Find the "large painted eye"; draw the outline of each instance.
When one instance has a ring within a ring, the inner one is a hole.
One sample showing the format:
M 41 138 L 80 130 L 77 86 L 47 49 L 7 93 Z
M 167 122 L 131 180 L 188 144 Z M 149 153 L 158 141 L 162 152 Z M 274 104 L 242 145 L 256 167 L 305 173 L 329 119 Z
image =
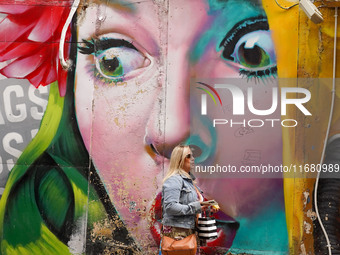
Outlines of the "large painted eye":
M 96 76 L 97 79 L 103 79 L 105 83 L 111 81 L 115 82 L 134 77 L 141 73 L 144 69 L 142 68 L 149 66 L 151 62 L 148 54 L 136 48 L 136 46 L 127 38 L 119 34 L 113 33 L 111 34 L 107 34 L 95 39 L 85 40 L 82 41 L 82 46 L 78 47 L 80 53 L 88 55 L 94 55 Z
M 263 16 L 251 18 L 238 22 L 226 35 L 220 44 L 222 51 L 222 58 L 226 60 L 228 64 L 236 65 L 239 70 L 241 76 L 244 76 L 248 78 L 260 78 L 270 76 L 275 77 L 277 72 L 276 60 L 274 46 L 271 36 L 267 19 Z
M 122 47 L 114 47 L 101 51 L 96 54 L 96 67 L 99 73 L 104 77 L 109 79 L 113 79 L 122 77 L 140 68 L 144 67 L 146 62 L 146 58 L 137 50 L 132 48 Z
M 245 35 L 236 43 L 234 51 L 231 56 L 233 57 L 235 62 L 241 65 L 246 68 L 257 69 L 262 69 L 276 64 L 275 54 L 274 47 L 269 31 L 255 31 Z

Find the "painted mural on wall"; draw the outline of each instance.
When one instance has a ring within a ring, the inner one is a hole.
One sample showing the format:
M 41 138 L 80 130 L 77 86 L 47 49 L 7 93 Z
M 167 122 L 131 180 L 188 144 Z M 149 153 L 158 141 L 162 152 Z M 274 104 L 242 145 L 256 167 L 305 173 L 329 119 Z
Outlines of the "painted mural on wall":
M 161 194 L 162 180 L 167 170 L 171 151 L 179 143 L 189 144 L 193 148 L 197 165 L 230 165 L 240 169 L 245 166 L 280 166 L 318 163 L 324 138 L 313 134 L 326 129 L 328 106 L 320 109 L 315 106 L 322 102 L 329 102 L 330 85 L 320 92 L 320 84 L 297 83 L 296 77 L 328 78 L 332 75 L 326 72 L 320 77 L 301 64 L 309 57 L 298 55 L 298 48 L 306 48 L 298 39 L 298 25 L 307 21 L 297 8 L 288 11 L 280 9 L 274 0 L 157 0 L 151 1 L 101 0 L 30 0 L 26 1 L 0 0 L 0 12 L 4 15 L 0 25 L 0 72 L 5 78 L 0 83 L 8 87 L 24 84 L 14 91 L 29 91 L 20 96 L 33 103 L 30 112 L 35 121 L 45 111 L 38 132 L 25 137 L 26 148 L 17 149 L 12 169 L 0 202 L 0 224 L 1 254 L 157 254 L 160 240 Z M 225 173 L 197 173 L 198 181 L 206 199 L 215 199 L 222 208 L 216 215 L 219 238 L 207 242 L 207 246 L 201 247 L 202 254 L 298 254 L 318 254 L 325 246 L 317 225 L 312 201 L 315 178 L 281 172 L 273 176 L 260 176 L 245 175 L 234 177 Z M 285 87 L 302 87 L 311 92 L 313 98 L 303 105 L 313 114 L 307 117 L 300 108 L 288 108 L 284 119 L 297 119 L 298 126 L 288 127 L 280 124 L 283 117 L 280 107 L 273 108 L 273 95 Z M 235 117 L 230 93 L 220 89 L 212 90 L 214 84 L 230 82 L 246 95 L 252 91 L 253 108 L 260 110 L 273 109 L 261 116 L 254 114 L 255 110 L 246 109 L 242 117 Z M 226 119 L 239 123 L 246 119 L 257 119 L 249 124 L 221 125 L 212 128 L 211 123 L 222 111 Z M 327 151 L 329 162 L 337 163 L 338 144 L 334 138 Z M 207 116 L 201 113 L 201 100 L 203 93 L 210 93 Z M 8 120 L 3 122 L 5 101 L 0 113 L 0 122 L 8 133 L 15 132 Z M 331 132 L 332 138 L 337 136 L 339 114 L 336 110 Z M 331 19 L 325 21 L 325 34 L 330 37 Z M 3 142 L 1 149 L 2 169 L 6 164 L 3 152 L 6 148 Z M 255 126 L 269 119 L 280 120 L 260 127 Z M 221 107 L 214 107 L 213 96 L 218 96 Z M 323 202 L 328 203 L 327 189 L 321 193 Z M 315 31 L 308 22 L 303 31 Z M 328 67 L 330 60 L 326 58 L 319 64 Z M 325 52 L 330 51 L 330 43 L 322 45 Z M 335 249 L 338 242 L 336 238 L 332 240 Z M 18 116 L 18 106 L 13 114 Z
M 2 96 L 1 104 L 0 122 L 2 126 L 0 135 L 1 139 L 0 174 L 0 190 L 2 194 L 10 171 L 18 158 L 29 142 L 34 137 L 38 130 L 40 123 L 42 117 L 47 104 L 48 92 L 48 87 L 41 87 L 36 90 L 33 86 L 29 86 L 29 82 L 25 80 L 9 79 L 0 79 L 0 80 L 1 85 L 0 92 Z

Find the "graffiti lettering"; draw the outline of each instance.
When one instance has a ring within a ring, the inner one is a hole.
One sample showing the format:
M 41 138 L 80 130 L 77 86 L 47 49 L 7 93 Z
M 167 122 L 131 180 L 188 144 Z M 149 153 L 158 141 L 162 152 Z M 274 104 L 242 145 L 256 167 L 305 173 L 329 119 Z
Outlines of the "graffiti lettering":
M 4 120 L 3 116 L 6 116 L 8 122 L 16 123 L 24 121 L 28 117 L 27 105 L 23 102 L 19 104 L 19 99 L 24 98 L 25 94 L 22 86 L 18 85 L 7 86 L 4 90 L 3 95 L 3 105 L 0 109 L 3 109 L 3 113 L 0 112 L 0 124 L 5 124 L 5 120 Z M 35 93 L 36 89 L 30 85 L 28 92 L 28 97 L 30 101 L 34 103 L 35 106 L 30 107 L 30 112 L 33 119 L 37 120 L 41 120 L 42 116 L 47 105 L 47 100 L 41 97 L 41 94 L 47 94 L 48 92 L 47 87 L 41 87 L 38 91 L 38 93 Z M 38 107 L 36 106 L 40 106 L 40 110 Z
M 12 142 L 15 142 L 16 144 L 20 144 L 24 141 L 22 136 L 19 134 L 15 132 L 12 132 L 5 135 L 2 141 L 3 147 L 5 151 L 6 152 L 10 155 L 16 158 L 18 158 L 21 154 L 22 152 L 11 145 Z M 9 170 L 10 169 L 11 169 L 14 163 L 14 160 L 11 158 L 6 161 Z
M 0 131 L 0 174 L 4 171 L 10 171 L 14 164 L 21 154 L 23 150 L 36 134 L 42 117 L 47 105 L 47 99 L 49 91 L 49 87 L 40 87 L 37 89 L 33 86 L 29 86 L 28 82 L 24 80 L 18 80 L 11 79 L 7 80 L 0 80 L 0 85 L 3 85 L 0 90 L 0 98 L 3 98 L 0 102 L 0 124 L 2 127 Z M 0 179 L 3 178 L 1 175 Z
M 8 86 L 4 91 L 3 96 L 5 114 L 9 122 L 20 122 L 27 118 L 26 104 L 21 104 L 11 105 L 16 101 L 15 99 L 21 98 L 25 95 L 24 94 L 22 87 L 18 85 Z

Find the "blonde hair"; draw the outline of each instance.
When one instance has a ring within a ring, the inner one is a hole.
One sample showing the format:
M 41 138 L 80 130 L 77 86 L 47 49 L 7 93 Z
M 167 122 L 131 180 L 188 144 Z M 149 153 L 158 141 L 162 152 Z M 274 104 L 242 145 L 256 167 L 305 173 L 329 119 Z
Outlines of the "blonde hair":
M 177 145 L 173 150 L 171 154 L 169 168 L 166 175 L 163 180 L 163 182 L 165 181 L 172 176 L 176 174 L 180 174 L 184 175 L 189 178 L 191 178 L 190 176 L 183 168 L 186 155 L 185 152 L 191 149 L 190 148 L 190 147 L 186 145 L 180 145 Z

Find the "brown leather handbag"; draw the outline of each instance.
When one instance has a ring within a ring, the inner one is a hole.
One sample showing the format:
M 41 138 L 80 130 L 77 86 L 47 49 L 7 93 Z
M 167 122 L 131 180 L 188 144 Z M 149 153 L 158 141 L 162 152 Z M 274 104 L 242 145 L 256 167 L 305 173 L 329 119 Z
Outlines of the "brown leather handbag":
M 176 240 L 172 238 L 165 236 L 162 237 L 161 246 L 162 255 L 195 255 L 197 250 L 197 246 L 196 235 L 192 234 L 181 240 Z

